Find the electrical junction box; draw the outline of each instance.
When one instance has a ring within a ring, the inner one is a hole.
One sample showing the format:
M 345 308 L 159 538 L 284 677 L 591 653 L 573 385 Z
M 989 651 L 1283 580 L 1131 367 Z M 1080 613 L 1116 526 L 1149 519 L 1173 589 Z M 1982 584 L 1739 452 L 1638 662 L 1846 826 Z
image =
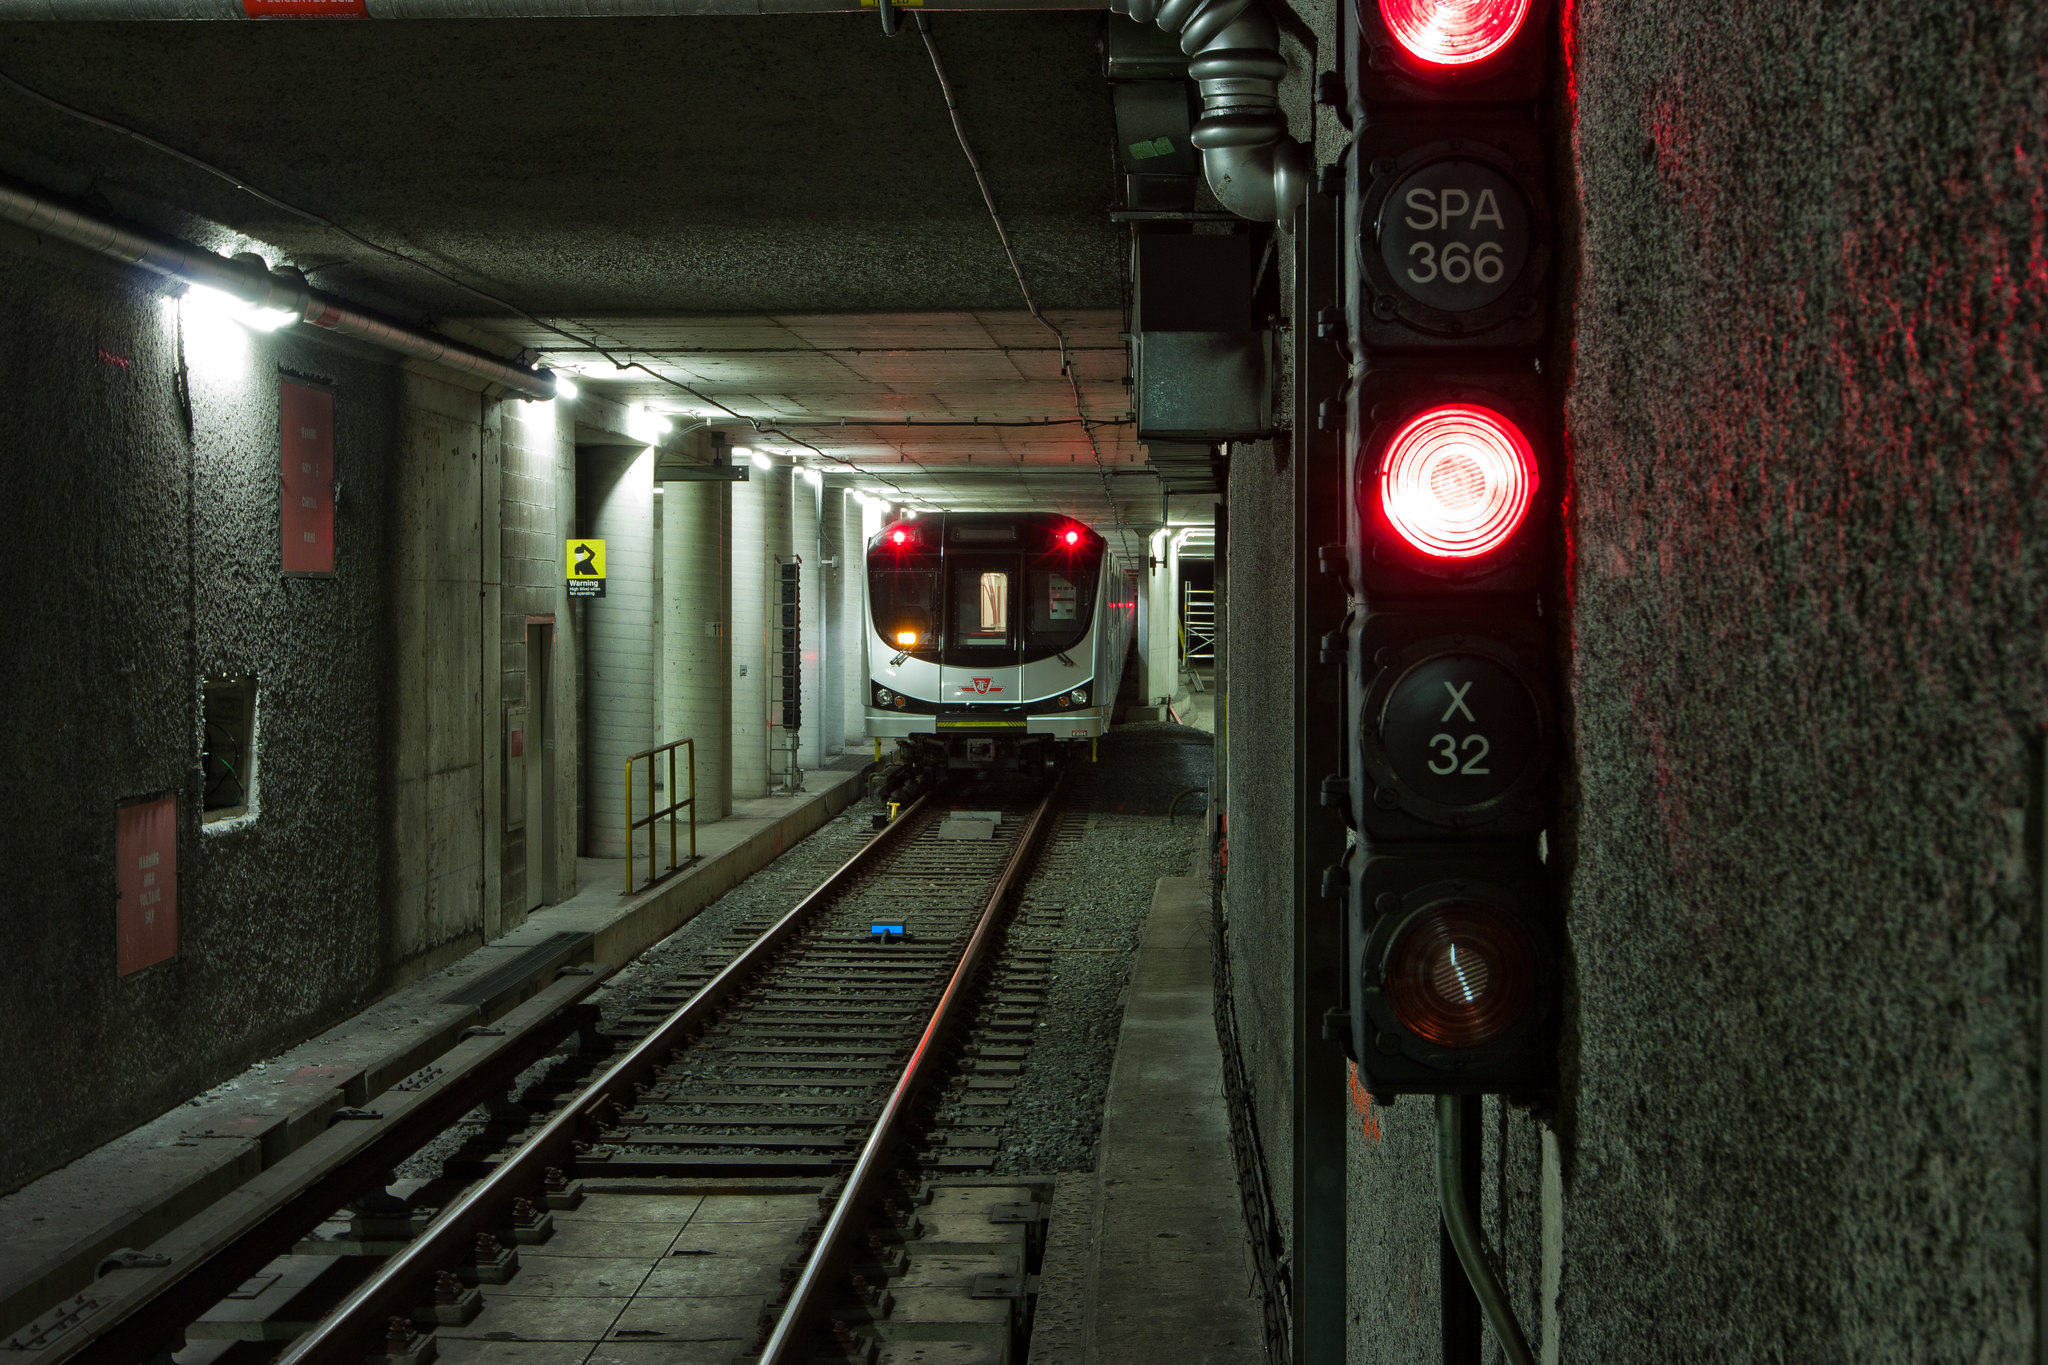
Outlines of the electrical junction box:
M 1252 238 L 1248 235 L 1150 232 L 1138 236 L 1135 252 L 1136 293 L 1132 341 L 1138 438 L 1142 441 L 1197 442 L 1261 437 L 1272 431 L 1270 332 L 1254 327 Z

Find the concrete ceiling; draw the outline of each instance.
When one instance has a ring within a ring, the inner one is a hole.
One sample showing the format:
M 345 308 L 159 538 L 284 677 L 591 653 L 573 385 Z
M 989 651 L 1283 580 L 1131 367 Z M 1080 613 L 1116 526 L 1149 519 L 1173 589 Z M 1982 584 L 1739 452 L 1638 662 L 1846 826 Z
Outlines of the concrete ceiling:
M 946 508 L 1043 507 L 1104 524 L 1157 522 L 1160 514 L 1158 483 L 1146 469 L 1131 427 L 1121 310 L 1053 311 L 1046 318 L 1063 336 L 1074 383 L 1061 373 L 1061 337 L 1022 309 L 921 314 L 768 314 L 706 318 L 584 318 L 609 357 L 527 325 L 475 319 L 470 325 L 534 349 L 545 362 L 608 397 L 710 421 L 732 433 L 732 442 L 792 454 L 826 470 L 846 473 L 865 491 Z M 619 371 L 614 361 L 631 361 L 677 382 L 672 385 L 640 371 Z M 759 432 L 733 420 L 718 405 L 773 428 Z
M 933 34 L 1033 296 L 1062 332 L 1095 443 L 1080 424 L 1054 333 L 1028 315 L 954 131 L 926 50 L 909 28 L 892 41 L 869 14 L 634 20 L 0 24 L 0 73 L 222 166 L 255 187 L 417 261 L 400 262 L 146 146 L 0 86 L 0 171 L 223 251 L 254 246 L 275 263 L 298 264 L 319 287 L 416 322 L 504 342 L 586 375 L 611 366 L 586 340 L 750 417 L 783 422 L 782 437 L 755 440 L 848 471 L 871 491 L 948 507 L 1034 506 L 1063 510 L 1100 524 L 1158 522 L 1161 491 L 1132 435 L 1124 346 L 1126 245 L 1112 222 L 1114 122 L 1099 47 L 1107 17 L 1082 11 L 937 14 Z M 712 413 L 685 392 L 640 372 L 598 386 L 624 399 Z M 422 264 L 495 297 L 457 287 Z

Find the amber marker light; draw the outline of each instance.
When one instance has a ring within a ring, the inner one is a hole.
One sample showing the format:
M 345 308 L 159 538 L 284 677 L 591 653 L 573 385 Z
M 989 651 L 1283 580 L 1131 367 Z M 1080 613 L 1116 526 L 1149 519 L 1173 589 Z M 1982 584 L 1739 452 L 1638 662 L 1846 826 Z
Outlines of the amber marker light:
M 918 643 L 919 637 L 917 632 L 909 630 L 896 632 L 894 639 L 897 644 L 904 647 L 914 647 Z
M 1519 31 L 1531 9 L 1531 0 L 1379 0 L 1380 13 L 1390 34 L 1414 59 L 1435 67 L 1461 67 L 1486 60 L 1507 45 Z
M 1434 407 L 1409 422 L 1389 443 L 1380 462 L 1379 487 L 1382 509 L 1393 529 L 1413 548 L 1438 559 L 1469 559 L 1496 551 L 1512 537 L 1527 515 L 1538 482 L 1535 457 L 1529 442 L 1512 422 L 1488 409 L 1464 403 Z
M 1422 1040 L 1448 1048 L 1476 1047 L 1499 1039 L 1525 1020 L 1534 1001 L 1536 964 L 1532 947 L 1512 921 L 1496 911 L 1477 905 L 1453 903 L 1426 908 L 1400 930 L 1388 950 L 1384 976 L 1387 1004 L 1401 1024 Z

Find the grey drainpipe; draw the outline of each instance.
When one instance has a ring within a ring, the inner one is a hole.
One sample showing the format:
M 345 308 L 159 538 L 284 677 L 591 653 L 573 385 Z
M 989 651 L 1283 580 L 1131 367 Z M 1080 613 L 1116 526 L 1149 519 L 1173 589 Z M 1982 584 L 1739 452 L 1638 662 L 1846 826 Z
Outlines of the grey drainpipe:
M 1203 108 L 1191 131 L 1191 140 L 1201 151 L 1206 179 L 1221 205 L 1244 218 L 1287 225 L 1305 195 L 1307 170 L 1302 146 L 1289 136 L 1278 102 L 1278 88 L 1287 66 L 1278 51 L 1278 28 L 1255 0 L 1111 0 L 1111 9 L 1177 36 L 1202 96 Z
M 432 333 L 416 330 L 356 308 L 339 299 L 307 287 L 301 278 L 269 270 L 255 255 L 226 258 L 187 243 L 157 239 L 15 186 L 0 183 L 0 219 L 184 283 L 208 286 L 257 307 L 289 312 L 309 325 L 488 380 L 528 399 L 553 399 L 556 385 L 552 372 L 513 364 Z

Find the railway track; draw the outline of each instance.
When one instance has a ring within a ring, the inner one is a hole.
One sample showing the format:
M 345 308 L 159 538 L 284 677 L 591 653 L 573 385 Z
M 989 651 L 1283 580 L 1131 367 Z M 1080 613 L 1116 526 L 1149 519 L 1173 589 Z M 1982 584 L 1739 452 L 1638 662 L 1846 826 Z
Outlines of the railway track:
M 279 1190 L 253 1242 L 222 1226 L 200 1257 L 135 1268 L 149 1290 L 56 1334 L 32 1363 L 171 1361 L 191 1365 L 460 1361 L 600 1363 L 757 1360 L 763 1365 L 892 1359 L 995 1365 L 1012 1360 L 1024 1334 L 1046 1188 L 988 1176 L 1007 1099 L 1045 992 L 1049 953 L 997 952 L 1040 850 L 1062 823 L 1058 789 L 988 799 L 980 813 L 949 812 L 924 797 L 784 916 L 747 925 L 620 1020 L 608 1051 L 594 1047 L 588 1003 L 555 1036 L 583 1027 L 587 1046 L 507 1102 L 501 1065 L 489 1123 L 426 1182 L 393 1183 L 394 1142 L 352 1166 L 358 1189 Z

